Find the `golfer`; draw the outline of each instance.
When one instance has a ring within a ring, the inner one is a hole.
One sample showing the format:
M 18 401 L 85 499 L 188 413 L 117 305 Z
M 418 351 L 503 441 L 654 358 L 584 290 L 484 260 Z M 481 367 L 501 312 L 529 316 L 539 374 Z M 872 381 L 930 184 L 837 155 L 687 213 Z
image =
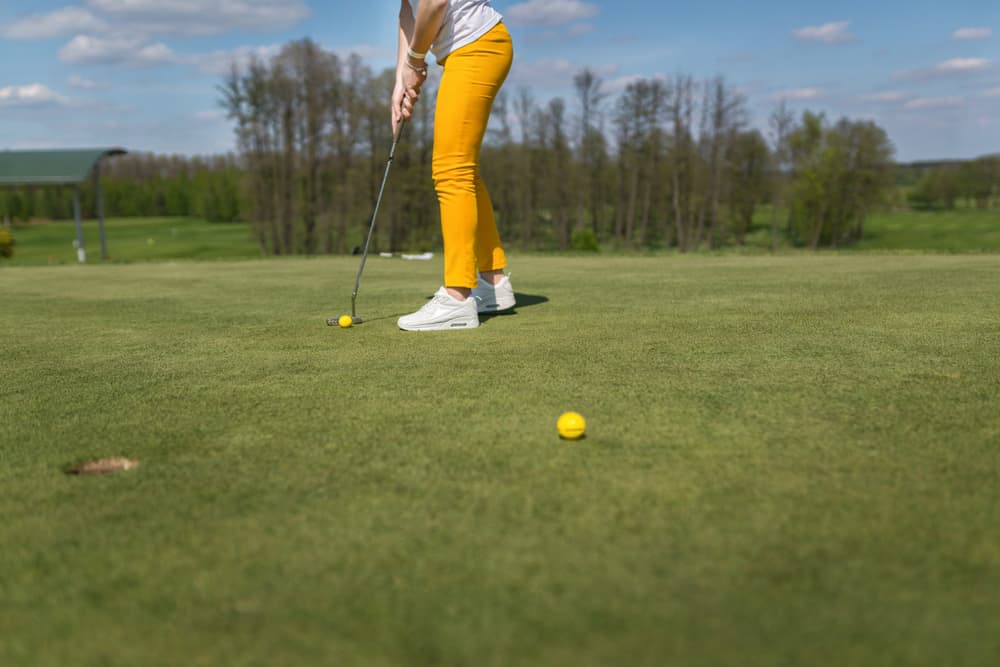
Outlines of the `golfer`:
M 438 64 L 443 67 L 435 113 L 432 174 L 439 203 L 444 245 L 444 285 L 424 307 L 397 320 L 400 329 L 416 331 L 461 329 L 479 327 L 479 312 L 497 312 L 515 307 L 515 297 L 509 278 L 505 273 L 506 260 L 495 221 L 491 200 L 480 174 L 479 157 L 493 102 L 511 67 L 513 55 L 512 41 L 499 13 L 485 0 L 419 0 L 415 15 L 409 0 L 401 0 L 399 19 L 399 47 L 395 86 L 391 101 L 393 132 L 402 119 L 410 119 L 427 75 L 426 53 L 432 51 Z

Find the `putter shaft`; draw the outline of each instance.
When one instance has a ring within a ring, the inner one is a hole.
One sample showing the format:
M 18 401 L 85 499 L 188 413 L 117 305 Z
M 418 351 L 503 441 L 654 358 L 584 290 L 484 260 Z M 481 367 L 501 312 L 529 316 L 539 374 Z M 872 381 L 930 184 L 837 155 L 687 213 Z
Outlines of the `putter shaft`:
M 360 285 L 361 278 L 366 262 L 378 212 L 397 145 L 406 121 L 402 118 L 397 127 L 390 150 L 370 224 L 363 251 L 361 262 L 357 274 L 354 289 L 352 293 L 351 314 L 353 320 L 358 324 L 362 321 L 356 317 L 356 300 Z

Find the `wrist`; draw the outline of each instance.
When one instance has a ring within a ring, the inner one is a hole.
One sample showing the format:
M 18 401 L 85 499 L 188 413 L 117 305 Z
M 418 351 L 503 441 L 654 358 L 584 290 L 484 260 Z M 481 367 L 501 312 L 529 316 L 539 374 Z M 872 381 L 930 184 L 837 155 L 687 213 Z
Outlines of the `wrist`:
M 411 70 L 423 77 L 427 77 L 428 71 L 426 63 L 421 62 L 421 65 L 416 65 L 408 59 L 405 62 L 406 67 Z
M 423 63 L 426 58 L 426 52 L 421 53 L 416 51 L 411 47 L 407 47 L 407 55 L 410 59 L 416 63 Z

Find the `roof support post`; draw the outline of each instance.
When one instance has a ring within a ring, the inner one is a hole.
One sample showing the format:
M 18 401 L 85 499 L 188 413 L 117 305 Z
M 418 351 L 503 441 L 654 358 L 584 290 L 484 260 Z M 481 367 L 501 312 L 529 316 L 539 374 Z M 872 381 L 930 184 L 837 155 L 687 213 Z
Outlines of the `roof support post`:
M 101 258 L 103 262 L 109 260 L 107 248 L 105 229 L 105 216 L 103 195 L 101 187 L 100 172 L 101 161 L 99 159 L 95 165 L 94 174 L 94 181 L 101 248 Z
M 84 239 L 81 215 L 80 194 L 79 188 L 75 187 L 73 193 L 73 197 L 74 217 L 76 226 L 77 238 L 76 242 L 78 263 L 86 263 L 86 255 L 84 245 Z

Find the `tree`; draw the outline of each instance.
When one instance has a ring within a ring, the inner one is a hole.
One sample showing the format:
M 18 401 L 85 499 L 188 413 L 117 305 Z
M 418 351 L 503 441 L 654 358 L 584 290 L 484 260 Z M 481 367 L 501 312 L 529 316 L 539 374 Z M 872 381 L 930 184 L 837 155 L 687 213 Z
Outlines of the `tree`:
M 727 179 L 730 185 L 729 196 L 729 206 L 732 229 L 738 245 L 744 245 L 746 234 L 751 226 L 756 208 L 767 195 L 771 184 L 771 155 L 766 141 L 758 130 L 739 132 L 732 141 Z
M 815 250 L 822 244 L 835 247 L 842 243 L 853 243 L 863 238 L 863 225 L 869 211 L 884 199 L 891 186 L 891 167 L 894 150 L 884 131 L 871 122 L 853 122 L 843 118 L 832 128 L 827 126 L 824 116 L 805 112 L 801 124 L 789 137 L 793 165 L 792 218 L 799 238 L 807 239 L 808 246 Z
M 617 131 L 617 140 L 620 178 L 618 204 L 616 213 L 615 238 L 626 247 L 631 248 L 635 246 L 637 223 L 639 243 L 644 243 L 648 235 L 650 218 L 654 204 L 653 193 L 663 159 L 666 140 L 663 123 L 668 93 L 667 88 L 663 81 L 642 79 L 629 84 L 619 100 L 614 120 Z
M 728 167 L 729 155 L 734 138 L 746 123 L 747 114 L 745 96 L 728 86 L 720 76 L 705 84 L 700 141 L 702 158 L 707 168 L 707 184 L 702 196 L 695 241 L 695 248 L 700 244 L 704 234 L 709 249 L 712 249 L 718 225 L 723 183 Z
M 683 75 L 675 78 L 672 85 L 668 87 L 666 109 L 668 113 L 672 131 L 672 143 L 669 160 L 670 164 L 672 205 L 677 247 L 683 253 L 695 248 L 693 223 L 698 167 L 693 128 L 694 102 L 694 83 L 692 77 Z
M 571 202 L 571 190 L 574 177 L 574 172 L 566 127 L 565 104 L 561 97 L 551 100 L 544 114 L 539 120 L 544 133 L 542 142 L 549 167 L 544 189 L 544 200 L 555 224 L 556 238 L 559 249 L 564 251 L 569 248 L 573 217 Z
M 581 112 L 579 147 L 578 153 L 585 186 L 579 189 L 581 200 L 581 207 L 587 209 L 590 220 L 591 230 L 595 237 L 601 236 L 600 219 L 604 201 L 601 177 L 607 160 L 607 148 L 602 129 L 602 106 L 608 95 L 603 91 L 603 81 L 591 68 L 585 68 L 573 77 Z
M 1000 158 L 994 157 L 981 157 L 965 163 L 959 169 L 957 178 L 962 196 L 974 202 L 977 208 L 984 209 L 989 208 L 992 197 L 1000 179 Z
M 790 134 L 795 130 L 795 121 L 794 114 L 788 109 L 786 100 L 782 100 L 769 118 L 770 133 L 773 149 L 773 165 L 771 189 L 773 193 L 771 211 L 771 252 L 777 252 L 779 246 L 778 223 L 778 211 L 787 204 L 788 190 L 788 177 L 791 166 L 791 148 L 789 142 Z

